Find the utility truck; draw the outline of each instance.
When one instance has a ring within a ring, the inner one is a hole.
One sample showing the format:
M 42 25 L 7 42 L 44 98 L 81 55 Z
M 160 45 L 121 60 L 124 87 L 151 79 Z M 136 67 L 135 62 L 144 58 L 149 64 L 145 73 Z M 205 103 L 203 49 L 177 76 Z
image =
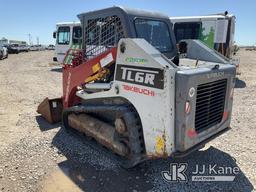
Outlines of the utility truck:
M 46 98 L 39 106 L 38 110 L 48 121 L 53 123 L 62 119 L 63 126 L 67 131 L 76 130 L 95 140 L 102 145 L 119 155 L 123 166 L 132 167 L 147 159 L 182 156 L 200 148 L 206 143 L 230 129 L 230 125 L 235 81 L 236 67 L 230 63 L 228 59 L 198 40 L 184 40 L 180 42 L 177 50 L 176 41 L 173 31 L 173 26 L 168 16 L 159 13 L 119 7 L 113 7 L 77 15 L 83 29 L 81 50 L 69 48 L 63 62 L 63 94 L 61 98 L 53 99 Z
M 53 32 L 53 38 L 57 39 L 56 40 L 55 49 L 55 54 L 53 58 L 53 61 L 59 62 L 60 64 L 62 63 L 67 51 L 71 48 L 74 49 L 80 49 L 81 47 L 81 39 L 82 35 L 81 26 L 80 22 L 63 22 L 61 23 L 57 23 L 56 26 L 56 30 L 57 31 Z
M 234 41 L 236 17 L 232 14 L 229 15 L 227 11 L 222 14 L 217 14 L 202 16 L 197 16 L 175 17 L 170 17 L 170 19 L 173 24 L 173 29 L 177 43 L 181 40 L 188 39 L 198 39 L 205 43 L 209 47 L 216 50 L 223 55 L 230 59 L 230 60 L 237 68 L 238 73 L 240 59 L 236 56 L 237 48 Z

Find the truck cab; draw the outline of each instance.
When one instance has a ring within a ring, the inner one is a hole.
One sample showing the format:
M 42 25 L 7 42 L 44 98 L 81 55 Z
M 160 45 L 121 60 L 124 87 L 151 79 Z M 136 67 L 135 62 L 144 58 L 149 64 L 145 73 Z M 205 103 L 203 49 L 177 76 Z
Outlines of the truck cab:
M 56 40 L 55 47 L 55 54 L 53 58 L 53 61 L 55 61 L 59 63 L 62 63 L 66 54 L 66 52 L 70 49 L 79 49 L 81 48 L 81 44 L 82 32 L 80 22 L 64 22 L 62 23 L 57 23 L 56 26 L 56 30 L 53 34 L 53 38 L 57 39 Z

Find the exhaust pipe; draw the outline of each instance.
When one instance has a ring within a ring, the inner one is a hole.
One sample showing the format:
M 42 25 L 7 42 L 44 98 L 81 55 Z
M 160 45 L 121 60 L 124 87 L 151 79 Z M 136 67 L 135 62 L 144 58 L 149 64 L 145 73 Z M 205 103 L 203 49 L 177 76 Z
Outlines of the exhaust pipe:
M 63 110 L 62 98 L 60 98 L 48 99 L 48 97 L 44 99 L 43 102 L 40 103 L 37 109 L 37 112 L 43 116 L 49 123 L 53 124 L 61 121 L 62 114 Z

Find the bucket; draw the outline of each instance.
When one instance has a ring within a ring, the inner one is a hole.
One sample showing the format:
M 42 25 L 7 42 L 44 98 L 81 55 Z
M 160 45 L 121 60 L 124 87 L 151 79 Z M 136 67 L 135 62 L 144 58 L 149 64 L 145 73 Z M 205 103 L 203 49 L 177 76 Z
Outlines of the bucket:
M 61 121 L 62 114 L 63 108 L 62 102 L 62 98 L 55 98 L 53 99 L 45 98 L 39 105 L 37 109 L 37 112 L 43 116 L 48 122 L 52 124 Z

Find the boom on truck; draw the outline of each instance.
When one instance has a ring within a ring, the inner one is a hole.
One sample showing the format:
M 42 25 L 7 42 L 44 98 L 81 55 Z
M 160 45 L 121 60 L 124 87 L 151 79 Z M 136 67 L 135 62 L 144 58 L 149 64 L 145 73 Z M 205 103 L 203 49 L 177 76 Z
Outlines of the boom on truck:
M 184 40 L 179 43 L 179 50 L 177 50 L 175 38 L 169 17 L 159 13 L 116 7 L 78 14 L 82 28 L 82 50 L 70 49 L 67 53 L 63 63 L 63 95 L 61 99 L 45 100 L 38 106 L 38 112 L 51 122 L 55 122 L 61 119 L 66 130 L 75 129 L 91 137 L 117 154 L 124 158 L 127 166 L 134 166 L 146 159 L 185 155 L 201 147 L 212 139 L 228 130 L 230 126 L 236 68 L 230 64 L 228 59 L 198 40 Z

